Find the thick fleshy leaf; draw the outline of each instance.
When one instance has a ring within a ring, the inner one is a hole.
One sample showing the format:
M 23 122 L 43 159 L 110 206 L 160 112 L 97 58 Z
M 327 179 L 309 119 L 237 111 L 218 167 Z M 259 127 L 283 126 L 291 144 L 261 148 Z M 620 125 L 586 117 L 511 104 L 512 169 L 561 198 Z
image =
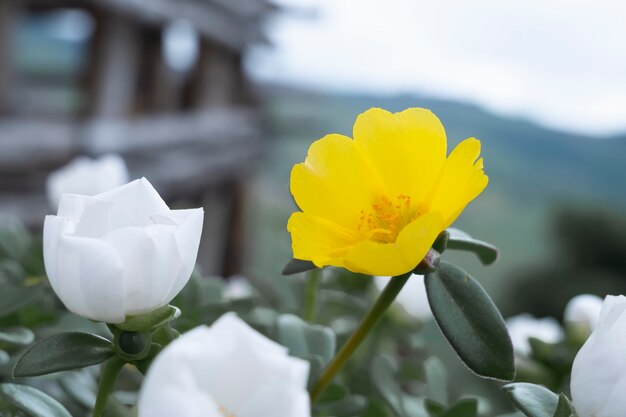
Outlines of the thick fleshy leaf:
M 509 381 L 513 379 L 515 372 L 513 349 L 503 318 L 491 299 L 478 282 L 457 266 L 447 262 L 441 262 L 439 269 L 425 277 L 425 281 L 428 298 L 434 317 L 447 340 L 470 370 L 483 377 Z
M 32 245 L 33 239 L 29 231 L 23 224 L 18 223 L 14 223 L 0 230 L 0 254 L 21 262 L 27 258 Z
M 11 314 L 21 309 L 43 295 L 43 287 L 39 285 L 35 286 L 7 287 L 4 287 L 0 293 L 0 317 Z
M 17 384 L 5 383 L 0 385 L 0 395 L 2 399 L 19 409 L 31 417 L 72 417 L 70 413 L 56 400 L 48 395 L 30 386 Z
M 478 401 L 472 398 L 470 399 L 464 399 L 460 400 L 449 408 L 446 411 L 439 415 L 439 417 L 476 417 L 478 410 Z
M 282 275 L 290 275 L 304 272 L 318 268 L 313 262 L 309 261 L 302 260 L 296 259 L 291 259 L 285 266 L 282 271 Z
M 128 317 L 126 321 L 115 326 L 121 329 L 128 331 L 145 331 L 153 329 L 174 319 L 180 316 L 181 312 L 177 307 L 168 305 L 153 311 L 153 312 L 141 315 Z
M 347 417 L 356 417 L 361 416 L 368 403 L 367 399 L 360 395 L 349 395 L 342 400 L 329 404 L 320 404 L 315 409 L 324 415 L 329 415 Z
M 335 335 L 331 329 L 323 326 L 308 324 L 296 316 L 292 315 L 281 315 L 276 322 L 279 343 L 288 348 L 291 355 L 303 358 L 307 358 L 311 355 L 318 355 L 327 363 L 334 356 L 336 344 L 336 340 Z
M 33 342 L 34 338 L 33 332 L 27 328 L 23 327 L 14 327 L 0 330 L 0 344 L 21 345 L 27 345 Z
M 7 364 L 11 359 L 9 354 L 3 350 L 0 350 L 0 367 L 3 365 Z
M 398 366 L 393 358 L 387 355 L 381 354 L 375 358 L 372 362 L 370 369 L 371 380 L 375 388 L 381 396 L 397 415 L 403 417 L 407 416 L 404 401 L 404 397 L 402 389 L 399 385 L 395 376 L 398 370 Z
M 481 262 L 485 265 L 491 264 L 497 260 L 499 254 L 497 247 L 489 243 L 475 239 L 466 233 L 456 229 L 448 229 L 448 231 L 452 230 L 449 234 L 446 244 L 446 249 L 467 251 L 475 253 Z
M 446 369 L 440 359 L 434 356 L 430 356 L 424 363 L 424 369 L 427 385 L 427 397 L 430 399 L 442 404 L 448 404 L 447 378 Z
M 26 276 L 26 274 L 23 268 L 17 261 L 10 259 L 5 259 L 0 262 L 0 284 L 4 284 L 8 283 L 14 285 L 21 285 L 23 281 Z
M 93 334 L 72 332 L 57 334 L 37 342 L 27 349 L 17 362 L 13 371 L 14 377 L 29 377 L 85 367 L 100 363 L 113 356 L 113 345 L 109 340 Z
M 519 410 L 529 417 L 554 417 L 556 412 L 559 399 L 557 395 L 546 388 L 542 386 L 528 383 L 514 383 L 503 386 L 503 389 L 507 394 Z
M 573 412 L 573 408 L 569 400 L 565 394 L 561 393 L 559 397 L 556 410 L 553 417 L 568 417 L 572 416 Z

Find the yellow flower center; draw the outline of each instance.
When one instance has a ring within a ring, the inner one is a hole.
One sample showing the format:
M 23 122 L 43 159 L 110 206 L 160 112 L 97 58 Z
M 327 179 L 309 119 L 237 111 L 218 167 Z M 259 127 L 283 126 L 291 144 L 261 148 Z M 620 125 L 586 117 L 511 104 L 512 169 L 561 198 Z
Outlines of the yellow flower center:
M 410 195 L 399 194 L 394 200 L 384 196 L 377 198 L 368 210 L 361 210 L 357 229 L 365 234 L 367 239 L 373 241 L 381 243 L 394 243 L 402 229 L 421 214 L 412 203 Z
M 219 408 L 220 413 L 225 417 L 236 417 L 233 413 L 228 410 L 223 406 L 220 405 Z

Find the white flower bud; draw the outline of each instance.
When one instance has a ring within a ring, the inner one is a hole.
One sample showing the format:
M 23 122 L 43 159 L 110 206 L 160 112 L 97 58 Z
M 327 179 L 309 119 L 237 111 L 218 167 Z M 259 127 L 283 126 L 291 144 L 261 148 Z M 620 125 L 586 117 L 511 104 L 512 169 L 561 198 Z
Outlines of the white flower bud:
M 203 209 L 170 210 L 149 182 L 144 178 L 92 197 L 68 194 L 62 196 L 57 216 L 46 216 L 43 236 L 45 268 L 52 287 L 61 300 L 70 311 L 93 320 L 114 323 L 124 322 L 126 316 L 146 313 L 169 303 L 187 283 L 194 268 L 203 224 Z
M 46 180 L 46 190 L 50 206 L 55 210 L 57 209 L 62 195 L 66 193 L 77 194 L 89 196 L 111 190 L 124 184 L 129 181 L 129 176 L 127 167 L 122 157 L 116 154 L 109 154 L 96 159 L 92 159 L 87 157 L 78 157 L 66 165 L 51 173 Z
M 591 333 L 595 327 L 599 317 L 603 301 L 600 297 L 594 295 L 584 294 L 572 298 L 567 305 L 564 314 L 564 319 L 566 324 L 580 328 L 587 336 Z
M 530 338 L 535 338 L 547 343 L 555 343 L 561 341 L 564 336 L 563 330 L 557 321 L 553 318 L 544 318 L 538 319 L 528 314 L 522 314 L 508 318 L 506 322 L 513 346 L 516 353 L 527 356 L 531 353 L 531 347 L 529 341 Z
M 310 417 L 310 401 L 306 387 L 309 370 L 309 362 L 288 355 L 286 348 L 268 339 L 251 328 L 233 313 L 226 313 L 210 327 L 200 326 L 181 336 L 160 353 L 151 366 L 143 383 L 138 402 L 138 417 L 222 417 L 226 416 L 249 417 Z

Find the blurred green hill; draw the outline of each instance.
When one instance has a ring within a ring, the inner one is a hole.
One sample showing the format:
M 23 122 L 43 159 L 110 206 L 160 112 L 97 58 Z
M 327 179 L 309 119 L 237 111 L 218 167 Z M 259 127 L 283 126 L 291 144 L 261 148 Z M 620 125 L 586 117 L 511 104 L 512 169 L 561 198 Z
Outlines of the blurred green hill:
M 447 131 L 450 150 L 464 138 L 474 136 L 482 141 L 486 172 L 490 178 L 490 184 L 484 193 L 468 207 L 455 225 L 477 237 L 492 242 L 501 248 L 501 258 L 493 267 L 485 268 L 469 255 L 452 254 L 452 258 L 483 282 L 496 298 L 513 280 L 521 279 L 518 272 L 526 266 L 544 261 L 554 250 L 549 239 L 553 212 L 559 207 L 583 205 L 616 210 L 626 208 L 626 136 L 599 138 L 561 132 L 542 127 L 525 120 L 508 118 L 492 114 L 474 105 L 416 96 L 382 96 L 347 94 L 326 94 L 275 86 L 267 86 L 260 89 L 273 141 L 258 179 L 258 207 L 262 208 L 262 220 L 257 228 L 257 243 L 253 258 L 253 267 L 260 272 L 276 273 L 290 255 L 289 240 L 285 227 L 288 216 L 295 208 L 288 190 L 289 173 L 293 164 L 302 161 L 311 142 L 331 132 L 350 135 L 355 116 L 371 107 L 381 107 L 393 112 L 414 106 L 430 108 L 442 121 Z

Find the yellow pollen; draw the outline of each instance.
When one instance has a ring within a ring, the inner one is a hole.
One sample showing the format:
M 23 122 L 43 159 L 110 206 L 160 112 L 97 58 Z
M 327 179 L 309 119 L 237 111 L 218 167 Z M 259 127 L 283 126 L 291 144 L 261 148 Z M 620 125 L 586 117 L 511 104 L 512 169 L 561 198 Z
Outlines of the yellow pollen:
M 421 212 L 411 205 L 411 197 L 400 193 L 393 201 L 385 196 L 378 198 L 371 206 L 371 210 L 361 210 L 359 216 L 359 221 L 357 226 L 357 230 L 362 231 L 366 234 L 367 239 L 382 243 L 390 243 L 395 242 L 400 232 L 403 228 L 417 217 Z
M 236 417 L 234 414 L 229 411 L 223 406 L 220 405 L 219 408 L 220 413 L 225 417 Z

